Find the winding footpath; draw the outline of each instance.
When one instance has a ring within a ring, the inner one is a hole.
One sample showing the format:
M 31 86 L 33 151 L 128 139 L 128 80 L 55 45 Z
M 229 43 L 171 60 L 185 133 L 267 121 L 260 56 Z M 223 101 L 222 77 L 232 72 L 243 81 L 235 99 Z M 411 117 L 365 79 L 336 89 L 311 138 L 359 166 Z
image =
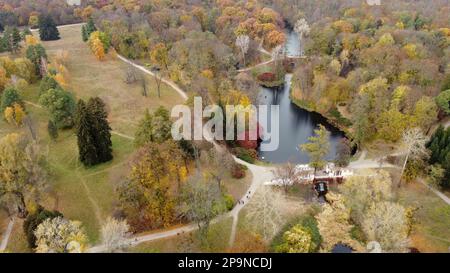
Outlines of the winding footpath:
M 2 252 L 6 249 L 9 239 L 10 236 L 13 229 L 13 228 L 15 221 L 15 217 L 11 218 L 9 222 L 6 230 L 3 236 L 3 238 L 0 244 L 0 252 Z
M 143 66 L 137 64 L 118 54 L 117 53 L 117 57 L 122 61 L 138 69 L 147 74 L 151 75 L 152 77 L 156 77 L 155 73 L 152 72 Z M 161 78 L 161 81 L 173 88 L 174 90 L 178 92 L 181 97 L 185 100 L 189 99 L 185 91 L 180 88 L 177 84 L 165 78 Z
M 233 156 L 235 162 L 246 166 L 252 175 L 252 181 L 248 190 L 240 200 L 244 201 L 241 205 L 241 203 L 236 204 L 234 208 L 229 212 L 214 219 L 213 223 L 227 217 L 233 217 L 232 229 L 230 237 L 229 244 L 232 245 L 235 237 L 239 213 L 245 205 L 247 205 L 251 198 L 258 188 L 266 182 L 272 180 L 274 177 L 273 173 L 274 167 L 265 167 L 252 164 L 246 162 Z M 185 226 L 160 232 L 143 235 L 130 238 L 126 243 L 130 246 L 134 246 L 141 243 L 166 238 L 193 231 L 199 228 L 194 224 L 190 224 Z M 122 61 L 136 68 L 145 73 L 154 77 L 155 74 L 143 66 L 135 63 L 118 54 L 117 57 Z M 189 99 L 186 92 L 175 83 L 163 77 L 161 81 L 168 85 L 178 92 L 181 97 L 185 100 Z M 103 252 L 107 251 L 104 245 L 98 245 L 88 249 L 88 252 L 94 253 L 97 252 Z M 111 132 L 117 135 L 130 139 L 134 139 L 134 137 L 115 132 Z M 211 141 L 218 150 L 223 148 L 215 142 Z

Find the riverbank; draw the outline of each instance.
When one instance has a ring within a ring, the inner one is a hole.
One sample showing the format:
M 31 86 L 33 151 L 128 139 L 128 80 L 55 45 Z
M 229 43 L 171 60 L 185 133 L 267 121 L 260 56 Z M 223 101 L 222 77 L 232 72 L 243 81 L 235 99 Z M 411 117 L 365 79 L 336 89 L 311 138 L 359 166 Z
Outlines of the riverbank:
M 291 86 L 290 93 L 290 99 L 293 104 L 302 109 L 311 113 L 314 113 L 321 116 L 326 119 L 328 123 L 335 127 L 339 130 L 343 132 L 347 138 L 351 139 L 352 135 L 350 130 L 351 122 L 350 120 L 342 116 L 342 115 L 337 108 L 330 109 L 328 112 L 324 112 L 318 111 L 311 106 L 311 103 L 306 100 L 297 99 L 292 95 L 293 91 Z

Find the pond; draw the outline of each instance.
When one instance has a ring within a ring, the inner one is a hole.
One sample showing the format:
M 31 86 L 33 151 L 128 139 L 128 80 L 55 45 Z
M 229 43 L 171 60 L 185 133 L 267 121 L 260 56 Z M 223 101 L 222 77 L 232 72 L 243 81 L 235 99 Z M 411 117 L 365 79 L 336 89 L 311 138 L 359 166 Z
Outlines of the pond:
M 330 151 L 327 156 L 327 160 L 334 160 L 336 153 L 336 147 L 340 140 L 345 137 L 342 132 L 327 122 L 327 120 L 317 113 L 313 113 L 302 109 L 290 101 L 290 90 L 292 75 L 288 73 L 285 77 L 285 82 L 284 86 L 277 89 L 271 89 L 262 87 L 259 96 L 259 105 L 279 105 L 279 146 L 277 150 L 273 151 L 259 151 L 259 156 L 261 160 L 273 163 L 281 163 L 289 161 L 293 163 L 305 163 L 309 162 L 308 155 L 300 150 L 299 145 L 307 142 L 309 137 L 314 135 L 314 131 L 320 123 L 325 126 L 330 133 Z M 293 32 L 287 33 L 286 51 L 288 56 L 295 56 L 299 54 L 300 46 L 298 36 Z M 268 132 L 272 129 L 269 124 Z

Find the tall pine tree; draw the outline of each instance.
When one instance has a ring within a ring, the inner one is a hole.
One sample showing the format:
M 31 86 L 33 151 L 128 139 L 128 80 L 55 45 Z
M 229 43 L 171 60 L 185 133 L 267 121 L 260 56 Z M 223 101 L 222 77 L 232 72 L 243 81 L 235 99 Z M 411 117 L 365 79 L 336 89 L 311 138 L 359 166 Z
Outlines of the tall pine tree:
M 87 42 L 89 37 L 87 33 L 86 27 L 87 26 L 83 25 L 81 30 L 82 32 L 82 38 L 83 42 Z
M 93 20 L 91 16 L 85 26 L 84 24 L 82 27 L 82 39 L 85 43 L 86 42 L 88 41 L 91 34 L 92 33 L 96 31 L 97 31 L 97 29 Z
M 450 128 L 444 129 L 445 128 L 441 125 L 433 135 L 428 143 L 427 148 L 431 151 L 429 162 L 431 164 L 440 164 L 445 170 L 445 176 L 441 182 L 440 181 L 440 186 L 444 188 L 450 188 Z
M 51 16 L 47 15 L 45 16 L 41 16 L 39 19 L 39 29 L 40 39 L 43 41 L 57 40 L 60 39 L 59 32 L 54 21 Z
M 96 164 L 99 162 L 97 154 L 97 149 L 94 137 L 93 136 L 92 120 L 89 112 L 85 102 L 80 99 L 77 104 L 76 121 L 76 130 L 80 161 L 86 166 L 91 166 Z
M 89 99 L 87 105 L 88 111 L 92 118 L 93 134 L 96 144 L 99 163 L 110 161 L 113 157 L 112 154 L 111 129 L 108 122 L 107 117 L 107 113 L 105 109 L 105 104 L 100 98 L 96 97 Z

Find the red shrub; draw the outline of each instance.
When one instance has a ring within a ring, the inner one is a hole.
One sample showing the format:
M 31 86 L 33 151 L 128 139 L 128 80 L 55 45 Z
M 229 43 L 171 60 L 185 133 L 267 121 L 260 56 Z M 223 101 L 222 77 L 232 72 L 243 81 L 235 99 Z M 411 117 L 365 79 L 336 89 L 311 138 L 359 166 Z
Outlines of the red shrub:
M 231 173 L 232 177 L 236 179 L 240 179 L 244 177 L 245 177 L 245 170 L 243 166 L 239 164 L 234 164 L 232 168 Z
M 258 147 L 258 141 L 259 135 L 257 131 L 256 133 L 256 139 L 250 139 L 251 134 L 252 136 L 254 135 L 249 132 L 251 131 L 244 131 L 246 132 L 242 132 L 238 137 L 238 138 L 237 142 L 239 146 L 244 148 L 247 149 L 255 149 L 255 151 Z M 242 139 L 244 140 L 239 140 Z
M 275 81 L 276 79 L 276 75 L 274 73 L 268 72 L 266 72 L 261 74 L 257 77 L 259 81 L 268 82 Z

